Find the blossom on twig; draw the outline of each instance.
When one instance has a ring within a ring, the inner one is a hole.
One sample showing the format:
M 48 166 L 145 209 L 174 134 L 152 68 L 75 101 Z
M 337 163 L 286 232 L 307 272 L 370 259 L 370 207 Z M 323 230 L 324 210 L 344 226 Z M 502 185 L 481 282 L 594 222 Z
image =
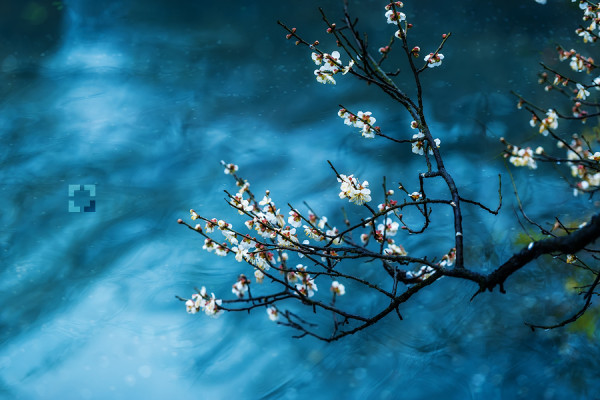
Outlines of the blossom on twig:
M 362 205 L 371 201 L 371 192 L 368 188 L 369 184 L 366 180 L 361 183 L 352 175 L 348 176 L 344 175 L 340 175 L 337 180 L 341 183 L 339 196 L 341 199 L 346 198 L 351 202 L 357 205 Z

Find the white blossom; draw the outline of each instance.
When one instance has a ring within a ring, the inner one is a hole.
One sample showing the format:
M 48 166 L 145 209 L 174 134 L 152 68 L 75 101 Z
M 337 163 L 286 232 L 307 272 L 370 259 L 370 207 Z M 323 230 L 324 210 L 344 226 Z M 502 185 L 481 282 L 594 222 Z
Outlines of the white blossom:
M 444 58 L 444 55 L 440 53 L 431 53 L 427 55 L 426 55 L 424 59 L 427 63 L 427 66 L 430 68 L 436 67 L 441 65 Z
M 333 281 L 331 285 L 331 291 L 334 292 L 337 296 L 341 296 L 345 294 L 345 286 L 337 281 Z
M 536 161 L 533 157 L 533 152 L 530 147 L 524 148 L 520 148 L 513 146 L 511 153 L 511 157 L 509 158 L 509 162 L 518 167 L 525 166 L 529 167 L 531 169 L 536 169 L 537 167 Z
M 368 188 L 369 185 L 367 181 L 361 183 L 353 177 L 353 175 L 348 176 L 344 175 L 340 175 L 337 182 L 341 182 L 339 197 L 342 199 L 347 198 L 352 202 L 358 205 L 362 205 L 371 201 L 371 192 Z
M 266 311 L 270 320 L 273 321 L 277 321 L 279 317 L 279 313 L 277 309 L 275 307 L 271 306 L 269 307 L 267 307 Z
M 386 11 L 385 16 L 387 19 L 387 23 L 389 24 L 393 24 L 398 25 L 398 23 L 405 20 L 407 16 L 403 13 L 398 11 L 394 12 L 394 10 L 390 9 Z
M 425 135 L 421 132 L 418 133 L 414 135 L 413 134 L 412 152 L 419 155 L 424 155 L 425 139 Z M 439 148 L 441 143 L 440 139 L 436 138 L 434 141 L 436 147 Z M 428 153 L 432 155 L 434 153 L 430 145 Z

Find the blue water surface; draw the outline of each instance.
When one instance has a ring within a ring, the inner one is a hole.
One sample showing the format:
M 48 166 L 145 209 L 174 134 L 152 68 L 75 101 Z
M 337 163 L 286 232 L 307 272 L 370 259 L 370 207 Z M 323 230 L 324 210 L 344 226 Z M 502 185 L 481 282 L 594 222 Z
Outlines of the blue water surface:
M 277 19 L 297 28 L 304 37 L 334 46 L 323 27 L 318 5 L 335 21 L 342 16 L 342 1 L 296 2 L 268 0 L 251 2 L 167 1 L 9 0 L 0 5 L 0 159 L 2 164 L 0 230 L 0 397 L 8 399 L 226 399 L 358 398 L 363 399 L 538 399 L 594 398 L 599 377 L 598 338 L 564 329 L 532 333 L 522 322 L 555 322 L 577 309 L 581 300 L 564 290 L 566 275 L 548 260 L 536 261 L 507 282 L 508 294 L 490 293 L 469 301 L 476 288 L 473 284 L 443 279 L 401 307 L 403 320 L 390 316 L 365 331 L 330 344 L 311 338 L 293 339 L 294 330 L 271 323 L 263 309 L 245 314 L 226 314 L 217 319 L 188 314 L 176 295 L 189 296 L 201 285 L 223 298 L 233 298 L 231 286 L 244 266 L 202 251 L 203 238 L 175 223 L 193 208 L 205 216 L 242 221 L 225 205 L 223 189 L 236 190 L 230 178 L 224 175 L 220 160 L 237 163 L 257 195 L 270 188 L 275 203 L 302 206 L 303 200 L 342 227 L 341 204 L 353 215 L 352 206 L 339 202 L 337 182 L 326 161 L 331 160 L 341 172 L 371 182 L 376 203 L 382 176 L 416 190 L 423 159 L 410 153 L 410 145 L 392 146 L 378 138 L 370 142 L 337 118 L 338 103 L 353 110 L 371 110 L 384 130 L 410 137 L 409 120 L 403 109 L 373 88 L 344 76 L 332 87 L 315 82 L 309 50 L 287 41 Z M 489 272 L 519 248 L 514 239 L 522 231 L 514 212 L 515 201 L 498 140 L 503 135 L 516 144 L 536 145 L 535 130 L 529 129 L 527 113 L 516 111 L 512 89 L 544 104 L 546 94 L 536 84 L 540 60 L 556 67 L 555 44 L 582 46 L 573 33 L 580 22 L 577 6 L 569 1 L 550 0 L 544 7 L 532 1 L 452 0 L 407 1 L 403 10 L 414 25 L 410 39 L 427 53 L 436 49 L 442 33 L 452 32 L 442 66 L 423 75 L 428 120 L 435 136 L 440 138 L 446 163 L 464 194 L 495 207 L 497 203 L 497 174 L 503 173 L 504 207 L 498 218 L 467 207 L 465 235 L 469 267 Z M 593 206 L 587 199 L 575 198 L 552 167 L 513 171 L 522 200 L 531 216 L 550 222 L 556 214 L 571 220 L 589 216 Z M 350 1 L 374 49 L 386 44 L 393 30 L 384 19 L 384 1 Z M 404 245 L 413 255 L 443 255 L 452 245 L 447 210 L 441 210 L 436 223 L 424 237 L 406 237 Z M 337 303 L 366 314 L 386 307 L 378 297 L 351 291 Z M 95 212 L 69 212 L 69 201 L 86 206 L 92 193 L 78 191 L 77 198 L 69 196 L 69 185 L 95 185 Z M 376 281 L 378 277 L 368 264 L 353 266 Z M 327 332 L 331 323 L 324 314 L 316 316 Z M 397 80 L 411 94 L 410 80 L 401 76 Z

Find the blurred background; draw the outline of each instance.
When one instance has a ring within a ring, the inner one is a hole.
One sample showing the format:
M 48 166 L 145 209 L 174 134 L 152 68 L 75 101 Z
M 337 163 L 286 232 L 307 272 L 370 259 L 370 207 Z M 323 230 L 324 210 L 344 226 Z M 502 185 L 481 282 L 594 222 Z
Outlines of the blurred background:
M 310 51 L 287 41 L 277 19 L 297 28 L 306 40 L 320 39 L 323 51 L 333 51 L 317 8 L 321 5 L 332 21 L 341 19 L 341 0 L 306 1 L 211 2 L 202 0 L 6 1 L 0 2 L 0 230 L 0 398 L 6 399 L 259 398 L 270 399 L 323 398 L 414 399 L 443 397 L 448 399 L 589 398 L 597 394 L 591 385 L 598 382 L 597 309 L 584 321 L 569 328 L 532 333 L 522 322 L 553 323 L 575 311 L 582 301 L 565 286 L 577 279 L 549 259 L 539 259 L 507 281 L 507 294 L 487 293 L 470 302 L 475 285 L 444 279 L 400 308 L 405 321 L 390 317 L 363 332 L 329 345 L 310 338 L 292 339 L 293 331 L 270 322 L 261 308 L 250 315 L 226 314 L 215 320 L 202 315 L 188 315 L 176 295 L 187 297 L 200 285 L 222 298 L 233 298 L 231 287 L 244 265 L 202 251 L 203 238 L 175 223 L 193 208 L 204 216 L 229 219 L 238 225 L 237 213 L 225 206 L 223 190 L 234 188 L 218 161 L 235 162 L 258 195 L 268 188 L 283 211 L 288 201 L 303 211 L 304 200 L 339 227 L 342 223 L 341 204 L 352 214 L 357 211 L 337 199 L 338 185 L 326 161 L 331 160 L 341 172 L 372 182 L 375 204 L 381 201 L 381 177 L 415 190 L 424 159 L 412 154 L 409 146 L 390 145 L 381 139 L 367 140 L 337 117 L 338 103 L 354 111 L 372 111 L 383 131 L 398 138 L 410 138 L 409 119 L 402 109 L 373 89 L 344 75 L 335 87 L 315 82 Z M 494 268 L 521 246 L 522 229 L 514 212 L 515 202 L 498 138 L 504 136 L 517 145 L 548 145 L 528 126 L 529 114 L 516 111 L 513 89 L 546 108 L 555 105 L 537 84 L 540 60 L 556 67 L 555 45 L 584 47 L 573 33 L 580 23 L 580 10 L 568 0 L 549 0 L 545 6 L 529 1 L 429 0 L 405 3 L 412 42 L 425 54 L 436 49 L 442 33 L 453 32 L 444 50 L 444 64 L 424 74 L 426 114 L 434 135 L 441 139 L 446 164 L 464 194 L 492 207 L 497 204 L 497 173 L 503 173 L 504 208 L 497 218 L 467 207 L 466 239 L 468 266 L 484 272 Z M 571 223 L 583 222 L 594 210 L 588 198 L 574 198 L 555 168 L 542 166 L 537 170 L 512 170 L 528 215 L 547 222 L 558 216 Z M 411 255 L 440 257 L 452 246 L 447 210 L 441 208 L 428 235 L 400 239 Z M 374 50 L 386 44 L 394 29 L 385 23 L 385 1 L 349 1 Z M 337 304 L 367 315 L 385 306 L 378 298 L 350 290 Z M 69 193 L 69 185 L 94 185 L 94 212 L 69 212 L 69 200 L 76 208 L 86 206 L 91 192 Z M 413 94 L 400 57 L 391 56 L 388 69 L 402 68 L 397 82 Z M 568 136 L 581 127 L 562 124 L 560 133 Z M 353 266 L 377 279 L 369 263 Z M 327 317 L 316 317 L 328 331 Z

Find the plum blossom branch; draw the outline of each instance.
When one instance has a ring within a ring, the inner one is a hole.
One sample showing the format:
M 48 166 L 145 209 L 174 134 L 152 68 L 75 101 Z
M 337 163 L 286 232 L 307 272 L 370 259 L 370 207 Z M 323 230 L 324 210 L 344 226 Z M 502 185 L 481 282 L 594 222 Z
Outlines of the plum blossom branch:
M 238 189 L 236 194 L 226 191 L 226 201 L 245 222 L 238 225 L 221 219 L 204 217 L 191 209 L 190 219 L 205 223 L 193 226 L 182 220 L 177 221 L 204 237 L 203 250 L 235 260 L 239 274 L 230 288 L 235 299 L 221 299 L 204 287 L 196 290 L 189 299 L 177 296 L 191 315 L 201 311 L 214 318 L 225 312 L 248 312 L 262 307 L 270 320 L 298 331 L 296 337 L 310 336 L 330 342 L 367 328 L 393 312 L 402 320 L 400 307 L 415 294 L 445 277 L 472 281 L 479 287 L 474 296 L 497 287 L 504 294 L 507 279 L 544 253 L 558 256 L 571 266 L 578 259 L 575 253 L 582 252 L 596 260 L 597 250 L 591 246 L 600 236 L 600 213 L 577 228 L 567 228 L 557 217 L 555 225 L 566 234 L 561 236 L 530 219 L 525 213 L 510 171 L 521 215 L 547 238 L 530 242 L 487 275 L 465 263 L 465 233 L 463 229 L 462 202 L 497 216 L 502 206 L 501 176 L 498 183 L 498 207 L 494 209 L 460 194 L 458 185 L 444 164 L 440 140 L 430 131 L 423 102 L 422 72 L 440 66 L 447 60 L 441 52 L 452 33 L 443 34 L 437 49 L 423 56 L 424 65 L 415 65 L 421 56 L 421 47 L 409 42 L 410 16 L 400 10 L 405 5 L 398 1 L 387 4 L 383 15 L 385 23 L 395 29 L 386 45 L 378 48 L 378 60 L 372 54 L 367 36 L 358 30 L 358 20 L 352 18 L 345 0 L 341 25 L 334 24 L 320 8 L 328 36 L 334 40 L 338 50 L 331 51 L 318 41 L 305 40 L 298 30 L 278 21 L 287 33 L 285 37 L 310 50 L 310 58 L 318 68 L 314 72 L 317 83 L 335 85 L 337 79 L 357 79 L 375 86 L 406 110 L 417 133 L 384 134 L 370 111 L 352 113 L 342 106 L 338 113 L 346 125 L 358 128 L 364 138 L 384 137 L 395 146 L 410 143 L 412 154 L 421 157 L 421 167 L 414 173 L 419 185 L 409 189 L 399 182 L 397 192 L 388 188 L 385 176 L 382 185 L 382 202 L 376 206 L 372 203 L 377 196 L 367 181 L 361 181 L 353 173 L 342 174 L 328 161 L 337 181 L 339 199 L 348 201 L 349 213 L 342 209 L 344 229 L 337 229 L 333 220 L 319 214 L 305 203 L 307 211 L 285 203 L 290 210 L 282 212 L 268 189 L 262 199 L 250 190 L 250 183 L 239 176 L 237 165 L 223 162 L 224 173 L 232 177 Z M 502 138 L 505 158 L 514 166 L 537 169 L 537 162 L 568 164 L 575 182 L 570 183 L 575 195 L 585 193 L 592 195 L 600 188 L 600 151 L 594 151 L 594 142 L 583 135 L 567 140 L 558 133 L 560 120 L 584 120 L 598 114 L 587 110 L 598 105 L 590 99 L 590 89 L 600 89 L 600 77 L 587 84 L 585 80 L 571 80 L 543 65 L 557 76 L 553 84 L 571 104 L 571 117 L 558 107 L 542 108 L 517 95 L 520 105 L 532 114 L 530 123 L 545 140 L 554 140 L 567 156 L 555 156 L 540 146 L 536 148 L 512 145 Z M 449 249 L 446 254 L 431 254 L 411 241 L 413 236 L 429 232 L 430 226 L 437 224 L 437 210 L 451 207 L 452 225 L 445 227 Z M 592 71 L 597 67 L 592 58 L 558 48 L 559 59 L 568 60 L 573 72 Z M 407 60 L 411 71 L 405 74 L 385 72 L 382 67 L 392 50 L 399 50 Z M 369 315 L 362 315 L 356 300 L 348 300 L 348 293 L 368 292 L 376 297 L 377 311 Z M 579 318 L 588 308 L 600 280 L 598 271 L 586 268 L 596 277 L 584 295 L 585 303 L 574 316 L 552 327 L 562 326 Z M 298 310 L 308 313 L 326 312 L 332 319 L 331 334 L 322 334 L 322 327 L 308 320 Z M 579 28 L 577 35 L 592 43 L 598 37 L 589 26 Z M 598 5 L 586 3 L 584 19 L 598 19 Z M 394 80 L 402 79 L 416 88 L 416 96 L 409 96 Z M 438 182 L 445 186 L 443 194 L 432 197 L 429 182 Z M 362 210 L 363 216 L 352 222 L 353 210 Z M 414 223 L 404 215 L 418 216 L 420 222 Z M 547 84 L 547 75 L 541 78 L 542 84 Z M 531 329 L 544 327 L 530 324 Z

